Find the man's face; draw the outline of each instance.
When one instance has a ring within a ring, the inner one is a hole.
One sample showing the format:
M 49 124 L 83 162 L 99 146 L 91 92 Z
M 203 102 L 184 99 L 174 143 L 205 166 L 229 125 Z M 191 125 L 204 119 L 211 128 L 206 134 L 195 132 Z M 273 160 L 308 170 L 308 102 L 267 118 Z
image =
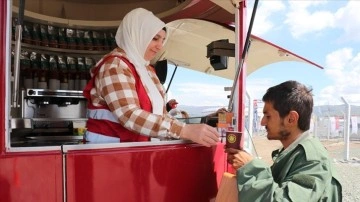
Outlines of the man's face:
M 270 140 L 283 140 L 287 138 L 290 134 L 289 130 L 286 127 L 284 123 L 285 123 L 286 118 L 281 118 L 278 112 L 273 108 L 273 104 L 269 102 L 265 102 L 265 104 L 263 110 L 264 115 L 261 121 L 261 125 L 266 127 L 267 134 L 267 138 Z

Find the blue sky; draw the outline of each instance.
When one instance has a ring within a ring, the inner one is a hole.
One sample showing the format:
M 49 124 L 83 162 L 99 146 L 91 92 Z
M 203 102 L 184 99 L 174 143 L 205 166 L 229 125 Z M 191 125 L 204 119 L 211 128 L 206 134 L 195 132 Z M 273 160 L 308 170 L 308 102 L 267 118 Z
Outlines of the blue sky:
M 312 87 L 314 95 L 315 105 L 334 104 L 342 104 L 340 97 L 344 97 L 351 104 L 360 106 L 360 1 L 356 0 L 264 0 L 259 2 L 252 34 L 291 51 L 326 68 L 324 70 L 308 64 L 295 62 L 285 62 L 268 65 L 251 74 L 247 78 L 247 90 L 253 99 L 261 99 L 267 88 L 287 80 L 296 80 Z M 224 86 L 232 86 L 232 81 L 187 70 L 178 68 L 176 75 L 171 85 L 168 97 L 177 99 L 181 105 L 202 106 L 227 106 L 228 101 L 226 96 L 230 93 L 224 91 Z M 250 17 L 254 0 L 248 0 L 248 20 Z M 169 68 L 167 83 L 173 70 Z

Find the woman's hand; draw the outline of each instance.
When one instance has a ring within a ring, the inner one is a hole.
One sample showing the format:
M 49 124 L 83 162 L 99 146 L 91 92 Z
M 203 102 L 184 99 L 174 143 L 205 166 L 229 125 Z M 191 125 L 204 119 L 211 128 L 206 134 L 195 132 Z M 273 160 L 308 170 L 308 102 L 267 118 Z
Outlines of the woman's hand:
M 191 140 L 194 142 L 201 144 L 208 147 L 215 145 L 219 142 L 219 134 L 216 129 L 208 125 L 204 124 L 187 124 L 181 131 L 180 136 L 182 139 L 186 139 Z

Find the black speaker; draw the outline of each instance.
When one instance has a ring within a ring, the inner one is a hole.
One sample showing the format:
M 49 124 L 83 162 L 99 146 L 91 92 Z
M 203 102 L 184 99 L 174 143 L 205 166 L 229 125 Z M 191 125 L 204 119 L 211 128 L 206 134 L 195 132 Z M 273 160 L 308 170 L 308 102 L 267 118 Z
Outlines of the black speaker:
M 213 55 L 214 56 L 210 56 L 210 63 L 214 69 L 215 71 L 220 70 L 227 69 L 227 56 L 223 56 Z
M 163 84 L 164 84 L 166 80 L 167 74 L 168 65 L 167 64 L 167 60 L 161 60 L 163 61 L 158 61 L 155 65 L 155 71 L 162 85 Z

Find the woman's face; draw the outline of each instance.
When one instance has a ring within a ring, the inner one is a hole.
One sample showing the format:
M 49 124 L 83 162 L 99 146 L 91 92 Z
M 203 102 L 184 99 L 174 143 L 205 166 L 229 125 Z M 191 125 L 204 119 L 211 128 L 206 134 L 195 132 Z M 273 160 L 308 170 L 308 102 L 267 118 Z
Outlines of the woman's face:
M 164 41 L 165 41 L 166 32 L 163 30 L 162 30 L 158 32 L 151 41 L 147 48 L 145 52 L 144 59 L 147 61 L 149 61 L 153 59 L 158 52 L 162 49 Z

